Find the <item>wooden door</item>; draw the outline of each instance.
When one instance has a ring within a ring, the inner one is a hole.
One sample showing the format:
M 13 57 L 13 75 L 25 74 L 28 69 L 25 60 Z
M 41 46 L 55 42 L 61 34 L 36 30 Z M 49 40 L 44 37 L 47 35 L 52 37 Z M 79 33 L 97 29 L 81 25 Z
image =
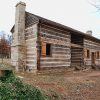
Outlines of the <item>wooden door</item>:
M 95 64 L 95 54 L 96 53 L 92 52 L 91 57 L 92 64 Z

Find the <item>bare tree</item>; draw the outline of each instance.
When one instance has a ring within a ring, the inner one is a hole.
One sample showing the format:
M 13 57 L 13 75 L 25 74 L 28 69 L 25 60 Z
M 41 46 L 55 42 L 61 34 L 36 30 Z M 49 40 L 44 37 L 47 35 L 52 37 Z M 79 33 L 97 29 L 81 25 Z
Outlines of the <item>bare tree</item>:
M 3 34 L 0 39 L 0 56 L 2 59 L 2 64 L 3 62 L 4 57 L 5 58 L 9 58 L 10 57 L 11 47 L 9 41 L 7 40 L 5 35 Z
M 97 10 L 98 11 L 100 11 L 100 0 L 88 0 L 89 3 L 94 6 Z

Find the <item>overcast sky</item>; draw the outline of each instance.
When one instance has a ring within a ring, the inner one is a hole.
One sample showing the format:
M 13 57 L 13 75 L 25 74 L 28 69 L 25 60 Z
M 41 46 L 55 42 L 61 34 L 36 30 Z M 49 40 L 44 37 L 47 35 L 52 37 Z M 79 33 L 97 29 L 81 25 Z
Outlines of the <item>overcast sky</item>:
M 91 1 L 89 0 L 0 0 L 0 31 L 5 31 L 6 33 L 10 33 L 10 30 L 13 25 L 14 25 L 15 19 L 15 6 L 17 2 L 21 1 L 25 2 L 27 6 L 26 5 L 26 10 L 34 14 L 36 14 L 43 17 L 57 22 L 73 28 L 79 30 L 83 32 L 86 32 L 88 30 L 92 30 L 93 32 L 93 36 L 94 36 L 100 39 L 100 12 L 96 12 L 96 8 L 91 5 L 88 1 Z

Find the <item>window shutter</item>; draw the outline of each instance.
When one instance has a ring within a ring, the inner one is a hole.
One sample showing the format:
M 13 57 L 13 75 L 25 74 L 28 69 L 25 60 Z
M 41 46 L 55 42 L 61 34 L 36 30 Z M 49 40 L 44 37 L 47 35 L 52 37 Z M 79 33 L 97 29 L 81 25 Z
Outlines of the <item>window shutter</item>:
M 46 56 L 46 43 L 42 42 L 42 50 L 41 54 L 42 56 Z
M 97 59 L 99 59 L 99 51 L 97 51 Z
M 87 49 L 84 49 L 84 57 L 87 58 Z
M 99 52 L 99 59 L 100 57 L 100 50 Z
M 96 52 L 94 54 L 96 60 L 97 56 L 97 53 Z
M 97 60 L 98 57 L 98 52 L 95 52 L 95 56 Z

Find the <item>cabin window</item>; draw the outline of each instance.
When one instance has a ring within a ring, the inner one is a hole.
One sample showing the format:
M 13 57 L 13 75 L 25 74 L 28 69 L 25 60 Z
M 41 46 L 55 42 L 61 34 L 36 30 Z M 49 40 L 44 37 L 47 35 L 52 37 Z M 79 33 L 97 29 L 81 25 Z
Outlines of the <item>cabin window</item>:
M 51 44 L 46 44 L 46 55 L 49 56 L 51 55 Z
M 87 50 L 87 58 L 90 58 L 90 50 Z
M 97 59 L 99 59 L 99 51 L 97 51 Z
M 51 44 L 42 42 L 41 47 L 41 56 L 51 56 Z

